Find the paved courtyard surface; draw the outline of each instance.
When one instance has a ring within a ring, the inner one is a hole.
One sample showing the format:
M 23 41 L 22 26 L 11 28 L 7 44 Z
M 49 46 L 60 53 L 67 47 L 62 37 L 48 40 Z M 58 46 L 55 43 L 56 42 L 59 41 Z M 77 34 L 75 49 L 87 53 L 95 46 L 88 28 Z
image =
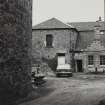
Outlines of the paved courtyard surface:
M 57 78 L 52 77 L 46 78 L 46 83 L 40 88 L 42 89 L 41 92 L 38 92 L 43 95 L 38 98 L 31 101 L 20 104 L 21 105 L 98 105 L 98 102 L 103 99 L 105 99 L 105 75 L 86 75 L 78 74 L 78 75 L 68 78 Z M 44 93 L 44 96 L 43 94 Z

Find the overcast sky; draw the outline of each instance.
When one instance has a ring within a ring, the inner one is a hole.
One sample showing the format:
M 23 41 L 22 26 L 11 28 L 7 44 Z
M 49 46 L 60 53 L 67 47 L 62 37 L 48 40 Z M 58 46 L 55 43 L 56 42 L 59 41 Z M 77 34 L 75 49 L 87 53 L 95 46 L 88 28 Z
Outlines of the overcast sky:
M 33 25 L 40 23 L 44 21 L 53 17 L 54 17 L 64 22 L 75 22 L 90 21 L 94 21 L 98 20 L 98 17 L 101 16 L 103 20 L 104 16 L 104 0 L 33 0 Z

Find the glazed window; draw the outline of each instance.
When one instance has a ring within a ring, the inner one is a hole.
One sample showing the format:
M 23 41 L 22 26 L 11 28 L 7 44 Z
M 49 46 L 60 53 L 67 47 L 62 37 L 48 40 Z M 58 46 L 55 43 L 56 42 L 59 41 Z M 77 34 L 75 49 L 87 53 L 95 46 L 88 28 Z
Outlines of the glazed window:
M 104 35 L 104 31 L 100 31 L 100 34 L 103 35 Z
M 53 41 L 53 36 L 51 34 L 47 34 L 49 35 L 46 35 L 46 47 L 52 47 Z
M 101 55 L 100 58 L 100 65 L 105 65 L 105 55 Z
M 93 55 L 89 55 L 88 58 L 88 65 L 93 65 L 94 63 L 94 59 Z

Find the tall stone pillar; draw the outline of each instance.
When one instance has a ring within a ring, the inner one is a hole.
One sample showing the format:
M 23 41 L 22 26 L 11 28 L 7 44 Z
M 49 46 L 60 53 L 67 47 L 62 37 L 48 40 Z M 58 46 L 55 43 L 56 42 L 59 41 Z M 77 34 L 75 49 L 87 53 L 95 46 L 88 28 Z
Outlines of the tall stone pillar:
M 32 0 L 0 0 L 0 90 L 4 91 L 4 93 L 8 92 L 18 95 L 26 95 L 31 87 L 30 82 L 31 62 L 31 48 L 32 22 Z
M 105 29 L 105 0 L 104 1 L 104 31 Z M 105 31 L 104 34 L 105 36 Z

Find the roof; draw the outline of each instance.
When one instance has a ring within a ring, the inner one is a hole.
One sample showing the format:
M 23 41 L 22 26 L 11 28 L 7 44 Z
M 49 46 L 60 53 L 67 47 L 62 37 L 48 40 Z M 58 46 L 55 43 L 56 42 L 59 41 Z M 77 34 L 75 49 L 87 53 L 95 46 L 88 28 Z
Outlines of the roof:
M 89 44 L 85 50 L 86 51 L 105 51 L 105 47 L 104 42 L 103 44 L 101 40 L 95 40 L 90 44 Z
M 77 50 L 84 49 L 86 49 L 88 45 L 89 45 L 93 42 L 94 38 L 94 32 L 93 32 L 93 36 L 92 33 L 91 33 L 87 31 L 94 31 L 95 28 L 95 27 L 100 26 L 100 30 L 105 30 L 104 27 L 104 22 L 102 21 L 95 21 L 97 22 L 93 21 L 95 22 L 77 22 L 67 23 L 71 25 L 72 25 L 80 32 L 86 32 L 84 33 L 80 33 L 79 35 L 78 42 L 77 47 L 76 45 Z M 103 35 L 102 34 L 100 39 L 101 45 L 102 43 L 105 47 L 105 36 Z
M 78 43 L 76 47 L 77 50 L 86 49 L 88 45 L 89 46 L 94 40 L 94 35 L 91 35 L 91 39 L 89 33 L 87 33 L 84 35 L 85 34 L 80 34 L 79 38 L 78 39 Z M 100 40 L 101 43 L 104 47 L 105 45 L 105 36 L 103 35 L 101 35 Z
M 73 28 L 71 25 L 64 23 L 59 20 L 55 18 L 52 18 L 39 24 L 34 26 L 33 29 L 66 29 L 64 28 L 68 29 Z
M 98 25 L 97 24 L 97 22 L 74 22 L 70 23 L 67 23 L 73 26 L 79 31 L 87 31 L 94 30 L 94 26 Z M 101 28 L 99 29 L 104 30 L 104 22 L 102 20 L 100 23 Z

